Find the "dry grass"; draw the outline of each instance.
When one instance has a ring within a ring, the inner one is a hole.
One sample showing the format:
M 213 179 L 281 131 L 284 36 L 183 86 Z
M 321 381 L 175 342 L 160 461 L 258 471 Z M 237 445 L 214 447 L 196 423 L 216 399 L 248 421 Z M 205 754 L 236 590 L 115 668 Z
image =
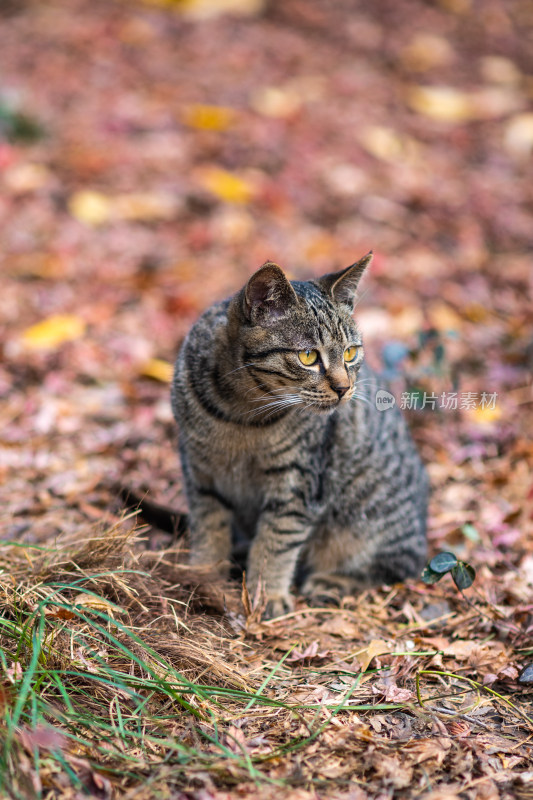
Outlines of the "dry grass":
M 2 546 L 0 583 L 2 668 L 2 781 L 12 797 L 69 797 L 86 792 L 97 797 L 217 797 L 238 784 L 240 795 L 273 796 L 282 788 L 296 798 L 319 797 L 410 796 L 426 791 L 438 798 L 461 792 L 463 797 L 493 797 L 495 792 L 520 794 L 530 787 L 531 693 L 517 682 L 516 654 L 528 652 L 523 630 L 524 608 L 518 604 L 506 619 L 480 595 L 472 608 L 450 587 L 398 586 L 350 599 L 342 609 L 301 609 L 277 620 L 261 624 L 256 611 L 246 616 L 236 584 L 223 584 L 214 575 L 183 566 L 179 546 L 159 552 L 148 551 L 129 517 L 109 529 L 80 541 L 59 540 L 48 548 Z M 491 594 L 503 599 L 508 590 L 491 575 Z

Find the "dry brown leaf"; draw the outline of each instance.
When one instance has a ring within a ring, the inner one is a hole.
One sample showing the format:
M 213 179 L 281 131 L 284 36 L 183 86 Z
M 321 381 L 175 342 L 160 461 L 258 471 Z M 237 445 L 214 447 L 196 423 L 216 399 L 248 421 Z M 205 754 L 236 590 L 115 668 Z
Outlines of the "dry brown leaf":
M 336 614 L 328 617 L 320 626 L 320 630 L 326 633 L 334 636 L 338 636 L 344 639 L 355 639 L 360 634 L 360 630 L 358 626 L 341 614 Z
M 405 743 L 404 752 L 409 759 L 418 764 L 433 760 L 439 765 L 442 763 L 451 747 L 451 739 L 442 737 L 432 739 L 427 738 Z
M 64 733 L 57 728 L 47 724 L 39 724 L 33 729 L 23 727 L 17 731 L 17 736 L 29 754 L 32 756 L 35 750 L 64 750 L 68 743 L 68 740 Z
M 309 644 L 304 650 L 294 649 L 287 659 L 288 662 L 292 662 L 310 660 L 316 658 L 321 659 L 326 658 L 329 653 L 329 650 L 319 651 L 319 640 L 315 640 Z
M 368 669 L 370 663 L 374 657 L 387 653 L 390 653 L 392 649 L 390 644 L 389 644 L 383 640 L 377 639 L 373 639 L 368 646 L 364 650 L 357 653 L 357 659 L 361 667 L 361 671 L 364 672 Z
M 371 763 L 377 775 L 383 779 L 386 785 L 390 785 L 397 789 L 403 789 L 411 784 L 413 777 L 413 770 L 411 766 L 406 764 L 404 759 L 399 756 L 387 756 L 382 752 L 374 753 L 371 759 Z

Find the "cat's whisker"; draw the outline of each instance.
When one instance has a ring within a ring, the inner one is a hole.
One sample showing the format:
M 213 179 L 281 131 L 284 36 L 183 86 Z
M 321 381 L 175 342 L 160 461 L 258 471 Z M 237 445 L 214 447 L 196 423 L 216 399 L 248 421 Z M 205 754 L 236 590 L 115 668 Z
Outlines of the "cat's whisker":
M 252 398 L 253 401 L 267 397 L 271 396 L 278 397 L 285 393 L 290 394 L 292 393 L 287 392 L 287 387 L 285 386 L 283 387 L 278 387 L 273 389 L 269 391 L 265 391 L 265 394 L 260 396 L 260 398 Z M 245 397 L 252 392 L 257 390 L 258 386 L 253 386 L 244 393 Z
M 255 402 L 261 399 L 264 399 L 268 397 L 272 397 L 272 399 L 281 399 L 281 397 L 300 397 L 297 394 L 288 392 L 287 391 L 286 387 L 280 387 L 269 391 L 257 398 L 252 398 L 252 401 Z
M 240 366 L 224 374 L 223 378 L 224 377 L 231 375 L 240 370 L 256 366 L 258 366 L 259 365 L 253 362 L 252 363 L 248 363 Z
M 281 402 L 275 403 L 269 403 L 263 406 L 259 409 L 255 409 L 255 411 L 259 410 L 263 410 L 269 408 L 276 408 L 280 409 L 294 405 L 298 405 L 302 402 L 298 399 L 288 399 Z
M 355 401 L 359 400 L 365 403 L 370 406 L 372 405 L 371 401 L 365 396 L 359 393 L 355 392 L 353 392 L 350 398 L 350 400 L 354 400 Z
M 368 293 L 369 289 L 367 288 L 356 296 L 354 302 L 354 309 L 355 309 Z
M 267 419 L 275 413 L 275 411 L 277 411 L 281 410 L 287 406 L 283 406 L 281 407 L 276 409 L 272 409 L 266 416 Z M 292 405 L 298 405 L 296 404 L 289 404 L 289 406 Z
M 291 406 L 300 404 L 302 401 L 298 395 L 287 395 L 287 396 L 276 399 L 264 404 L 258 408 L 250 410 L 246 415 L 253 417 L 268 409 L 272 409 L 271 413 L 274 413 L 274 411 L 283 409 Z
M 286 387 L 280 387 L 271 391 L 267 391 L 260 397 L 269 397 L 274 400 L 279 399 L 283 397 L 299 397 L 300 395 L 295 392 L 288 391 Z
M 265 418 L 267 419 L 273 415 L 275 413 L 293 405 L 298 405 L 293 403 L 290 403 L 286 405 L 277 406 L 273 407 L 267 414 L 266 412 Z M 255 414 L 251 417 L 257 416 L 257 414 Z M 267 408 L 269 408 L 268 405 Z M 259 409 L 262 410 L 264 409 Z

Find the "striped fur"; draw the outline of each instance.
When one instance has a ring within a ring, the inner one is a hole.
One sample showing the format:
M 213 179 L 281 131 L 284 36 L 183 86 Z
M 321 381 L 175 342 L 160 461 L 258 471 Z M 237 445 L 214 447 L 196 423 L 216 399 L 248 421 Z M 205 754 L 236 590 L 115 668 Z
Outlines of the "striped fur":
M 227 563 L 236 539 L 248 542 L 247 583 L 252 596 L 260 586 L 267 598 L 266 617 L 280 614 L 292 608 L 291 585 L 295 584 L 311 602 L 335 598 L 372 584 L 396 582 L 420 572 L 426 553 L 425 535 L 428 479 L 399 409 L 376 410 L 375 397 L 380 380 L 364 363 L 361 336 L 352 317 L 357 282 L 371 258 L 370 254 L 346 270 L 307 282 L 289 282 L 278 266 L 265 263 L 236 296 L 208 309 L 192 328 L 178 355 L 172 393 L 173 410 L 179 426 L 180 451 L 191 522 L 191 563 Z M 299 360 L 298 351 L 318 350 L 317 363 L 306 367 Z M 353 363 L 345 364 L 343 352 L 352 345 L 358 347 Z

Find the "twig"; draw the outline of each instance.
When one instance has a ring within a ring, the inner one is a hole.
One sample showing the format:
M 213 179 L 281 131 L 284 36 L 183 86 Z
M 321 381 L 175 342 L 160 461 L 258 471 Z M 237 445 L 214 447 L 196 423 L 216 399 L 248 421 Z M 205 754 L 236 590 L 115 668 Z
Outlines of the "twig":
M 525 720 L 532 731 L 533 729 L 533 720 L 524 712 L 513 704 L 510 700 L 489 687 L 484 685 L 479 682 L 465 676 L 461 676 L 451 672 L 434 670 L 420 670 L 416 676 L 416 689 L 417 699 L 421 708 L 424 708 L 424 702 L 422 699 L 420 691 L 420 676 L 424 675 L 445 676 L 459 680 L 465 681 L 475 688 L 479 691 L 484 691 L 497 698 L 513 709 L 513 711 Z

